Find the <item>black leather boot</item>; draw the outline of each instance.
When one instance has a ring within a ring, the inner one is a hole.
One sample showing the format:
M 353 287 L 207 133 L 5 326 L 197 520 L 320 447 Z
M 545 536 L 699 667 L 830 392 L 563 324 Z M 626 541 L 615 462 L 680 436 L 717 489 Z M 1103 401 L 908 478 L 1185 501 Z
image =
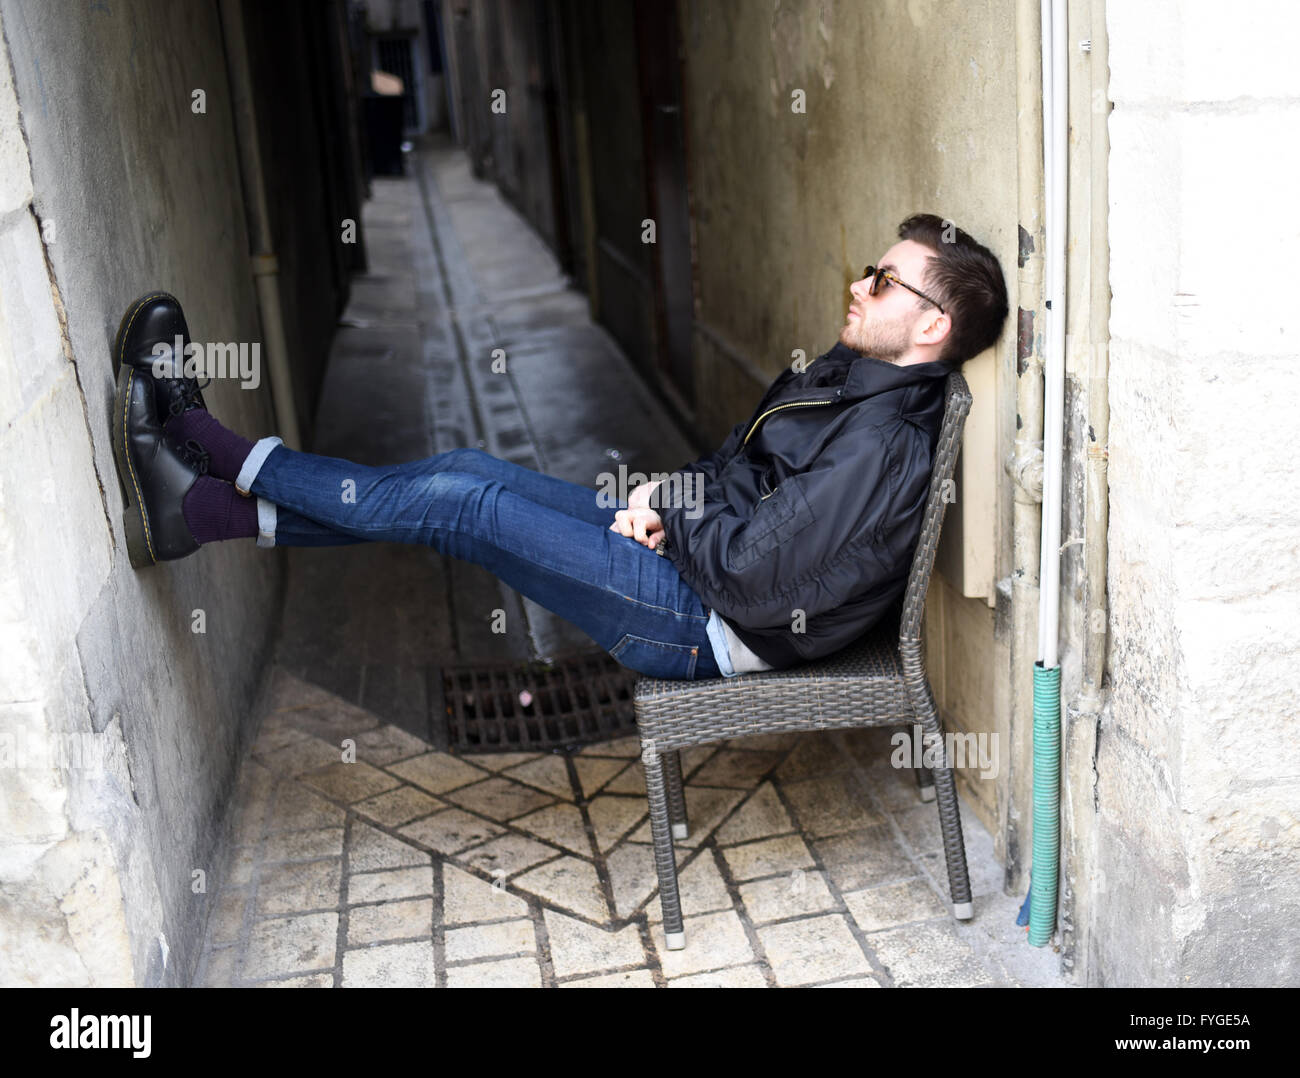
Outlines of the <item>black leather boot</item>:
M 200 547 L 190 531 L 183 515 L 183 499 L 199 476 L 207 473 L 207 455 L 195 442 L 179 446 L 166 436 L 157 410 L 154 380 L 128 362 L 119 368 L 114 407 L 113 430 L 114 454 L 120 481 L 126 496 L 124 526 L 130 563 L 137 570 L 161 561 L 182 558 Z
M 179 301 L 170 293 L 155 291 L 141 296 L 128 307 L 121 321 L 114 345 L 114 355 L 119 366 L 131 365 L 153 387 L 155 395 L 155 412 L 161 422 L 190 408 L 206 408 L 197 378 L 184 376 L 185 348 L 190 343 L 188 327 Z M 154 363 L 161 358 L 163 368 L 174 373 L 160 377 L 155 374 Z M 155 350 L 159 344 L 167 345 L 167 353 L 160 357 Z M 176 352 L 176 339 L 180 337 L 181 351 Z

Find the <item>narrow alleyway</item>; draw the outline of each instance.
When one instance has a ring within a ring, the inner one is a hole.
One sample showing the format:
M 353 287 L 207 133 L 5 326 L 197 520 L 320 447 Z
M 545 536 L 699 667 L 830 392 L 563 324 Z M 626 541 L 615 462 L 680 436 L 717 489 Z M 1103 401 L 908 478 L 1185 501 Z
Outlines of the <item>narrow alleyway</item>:
M 943 855 L 934 805 L 920 802 L 912 776 L 889 767 L 889 731 L 767 736 L 683 752 L 692 835 L 677 846 L 688 947 L 665 951 L 640 760 L 635 738 L 589 747 L 579 754 L 452 755 L 434 750 L 438 675 L 444 662 L 552 656 L 593 645 L 584 635 L 473 567 L 413 546 L 358 545 L 289 552 L 291 572 L 280 644 L 258 739 L 242 768 L 196 985 L 357 986 L 1064 986 L 1056 953 L 1029 947 L 1014 922 L 1020 899 L 1003 895 L 991 837 L 964 805 L 962 815 L 975 900 L 975 920 L 956 923 L 947 912 Z M 588 486 L 601 471 L 670 469 L 696 455 L 602 329 L 590 322 L 585 297 L 567 288 L 550 252 L 491 184 L 474 181 L 462 151 L 434 140 L 413 157 L 411 177 L 377 180 L 364 216 L 370 271 L 358 279 L 334 345 L 321 403 L 315 451 L 372 464 L 469 445 Z M 495 348 L 504 349 L 509 375 L 489 370 Z M 344 739 L 355 740 L 357 763 L 339 762 Z M 491 631 L 497 609 L 505 610 L 506 634 Z

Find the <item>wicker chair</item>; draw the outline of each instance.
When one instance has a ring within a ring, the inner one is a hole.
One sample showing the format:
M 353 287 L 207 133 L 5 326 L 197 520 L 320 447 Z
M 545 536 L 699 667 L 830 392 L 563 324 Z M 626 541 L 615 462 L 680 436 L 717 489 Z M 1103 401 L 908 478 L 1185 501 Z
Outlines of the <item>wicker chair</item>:
M 924 664 L 922 614 L 947 502 L 945 485 L 952 479 L 965 420 L 973 400 L 963 375 L 955 371 L 948 376 L 944 414 L 920 536 L 912 562 L 894 640 L 892 622 L 886 620 L 834 655 L 791 669 L 693 681 L 641 678 L 634 694 L 667 948 L 682 949 L 685 945 L 673 840 L 687 838 L 687 820 L 679 753 L 682 748 L 766 733 L 920 723 L 927 747 L 943 732 Z M 945 766 L 916 769 L 921 800 L 937 799 L 954 916 L 963 920 L 973 917 L 969 881 L 954 780 L 945 756 Z

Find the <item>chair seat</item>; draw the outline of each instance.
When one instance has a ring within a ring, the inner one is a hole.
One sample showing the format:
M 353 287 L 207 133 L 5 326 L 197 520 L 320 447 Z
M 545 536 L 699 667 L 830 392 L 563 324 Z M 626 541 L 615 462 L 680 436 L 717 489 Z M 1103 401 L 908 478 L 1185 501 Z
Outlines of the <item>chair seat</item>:
M 821 729 L 842 726 L 883 725 L 915 721 L 903 677 L 896 625 L 882 624 L 832 655 L 786 670 L 749 673 L 727 678 L 713 678 L 691 681 L 643 677 L 634 692 L 635 714 L 642 740 L 653 739 L 658 752 L 762 733 Z

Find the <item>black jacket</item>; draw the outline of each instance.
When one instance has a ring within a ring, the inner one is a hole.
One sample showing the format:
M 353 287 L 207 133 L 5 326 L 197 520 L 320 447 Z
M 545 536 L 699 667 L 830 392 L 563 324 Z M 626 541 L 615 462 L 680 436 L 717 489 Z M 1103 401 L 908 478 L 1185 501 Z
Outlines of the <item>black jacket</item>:
M 654 493 L 665 534 L 656 550 L 669 558 L 707 606 L 717 611 L 754 653 L 778 669 L 833 653 L 870 629 L 902 595 L 917 542 L 943 413 L 947 370 L 935 361 L 901 367 L 858 353 L 839 342 L 799 373 L 789 367 L 773 381 L 751 418 L 735 427 L 718 452 L 684 466 Z M 702 507 L 689 501 L 696 488 L 689 475 L 704 473 Z

